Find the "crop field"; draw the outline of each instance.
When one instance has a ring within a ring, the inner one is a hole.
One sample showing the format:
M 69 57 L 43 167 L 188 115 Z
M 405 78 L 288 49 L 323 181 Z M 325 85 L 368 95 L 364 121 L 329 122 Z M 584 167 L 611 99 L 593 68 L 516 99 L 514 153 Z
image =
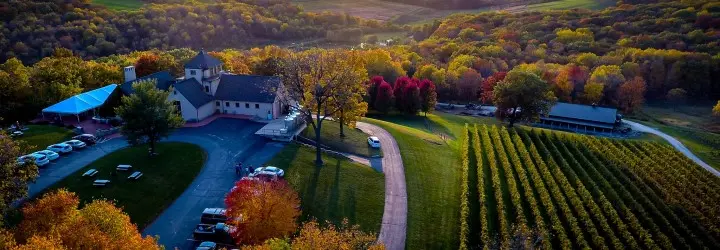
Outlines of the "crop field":
M 541 130 L 511 129 L 495 126 L 467 126 L 460 141 L 462 170 L 461 182 L 459 248 L 506 248 L 532 245 L 543 248 L 570 249 L 580 248 L 605 249 L 687 249 L 713 248 L 717 246 L 720 233 L 720 207 L 716 201 L 720 198 L 720 180 L 696 165 L 672 148 L 659 143 L 599 138 L 579 135 L 554 133 Z

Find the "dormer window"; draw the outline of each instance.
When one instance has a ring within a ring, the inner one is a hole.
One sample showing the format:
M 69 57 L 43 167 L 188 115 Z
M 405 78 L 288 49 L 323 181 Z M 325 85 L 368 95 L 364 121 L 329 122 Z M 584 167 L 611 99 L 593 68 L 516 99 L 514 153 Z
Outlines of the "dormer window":
M 190 75 L 194 75 L 193 76 L 196 74 L 195 70 L 190 70 Z

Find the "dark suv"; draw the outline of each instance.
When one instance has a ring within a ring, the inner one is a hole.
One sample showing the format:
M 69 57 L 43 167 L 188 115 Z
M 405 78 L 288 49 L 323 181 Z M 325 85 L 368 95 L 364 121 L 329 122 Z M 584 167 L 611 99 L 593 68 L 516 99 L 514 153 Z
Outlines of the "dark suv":
M 97 139 L 94 135 L 90 134 L 82 134 L 72 137 L 72 139 L 81 141 L 88 145 L 93 145 L 96 143 Z
M 193 239 L 199 241 L 212 241 L 217 243 L 226 244 L 233 244 L 233 241 L 231 235 L 234 232 L 235 228 L 229 226 L 223 223 L 214 224 L 198 224 L 195 228 L 193 232 Z

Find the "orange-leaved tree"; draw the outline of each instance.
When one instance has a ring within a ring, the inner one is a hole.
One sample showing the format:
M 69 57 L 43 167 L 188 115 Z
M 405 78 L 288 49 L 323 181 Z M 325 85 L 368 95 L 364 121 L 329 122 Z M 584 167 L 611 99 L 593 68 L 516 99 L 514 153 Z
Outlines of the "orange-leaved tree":
M 300 213 L 299 207 L 301 203 L 296 192 L 283 180 L 266 182 L 250 180 L 241 180 L 236 183 L 234 189 L 226 196 L 225 203 L 227 208 L 226 215 L 229 217 L 228 224 L 237 228 L 231 231 L 231 235 L 238 245 L 251 245 L 261 243 L 268 239 L 287 237 L 296 230 L 296 221 Z
M 341 225 L 337 227 L 326 221 L 327 226 L 323 227 L 318 224 L 314 219 L 303 224 L 297 237 L 291 240 L 274 238 L 266 241 L 262 245 L 248 246 L 244 247 L 243 250 L 260 250 L 283 249 L 311 250 L 318 249 L 342 250 L 345 249 L 367 249 L 378 250 L 385 249 L 384 245 L 376 241 L 376 235 L 364 232 L 360 230 L 358 225 L 354 225 L 350 226 L 346 218 Z
M 9 249 L 160 249 L 155 238 L 151 237 L 143 237 L 127 215 L 111 202 L 103 200 L 95 200 L 79 209 L 79 200 L 76 194 L 62 189 L 55 192 L 49 193 L 36 201 L 26 205 L 23 209 L 23 220 L 14 231 L 14 237 L 0 237 L 7 238 L 5 247 Z M 15 241 L 23 244 L 16 245 Z M 47 248 L 48 244 L 54 248 Z

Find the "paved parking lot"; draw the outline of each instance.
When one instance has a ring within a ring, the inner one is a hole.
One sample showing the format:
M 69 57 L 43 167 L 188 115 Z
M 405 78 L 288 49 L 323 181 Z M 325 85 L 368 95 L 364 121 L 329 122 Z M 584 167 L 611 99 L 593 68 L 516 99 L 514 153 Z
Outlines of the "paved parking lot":
M 173 133 L 167 140 L 193 143 L 198 145 L 208 153 L 207 161 L 196 178 L 178 199 L 177 199 L 142 232 L 147 235 L 156 235 L 160 237 L 159 242 L 167 248 L 192 249 L 194 243 L 187 240 L 192 238 L 192 230 L 199 222 L 200 215 L 204 208 L 211 207 L 223 207 L 225 195 L 239 178 L 235 174 L 234 165 L 238 162 L 256 167 L 269 160 L 284 147 L 284 143 L 273 142 L 253 134 L 264 124 L 243 120 L 220 118 L 205 126 L 197 128 L 182 128 Z M 123 139 L 112 139 L 78 152 L 74 152 L 59 159 L 41 171 L 40 177 L 29 188 L 30 197 L 40 194 L 42 190 L 107 154 L 128 145 Z

